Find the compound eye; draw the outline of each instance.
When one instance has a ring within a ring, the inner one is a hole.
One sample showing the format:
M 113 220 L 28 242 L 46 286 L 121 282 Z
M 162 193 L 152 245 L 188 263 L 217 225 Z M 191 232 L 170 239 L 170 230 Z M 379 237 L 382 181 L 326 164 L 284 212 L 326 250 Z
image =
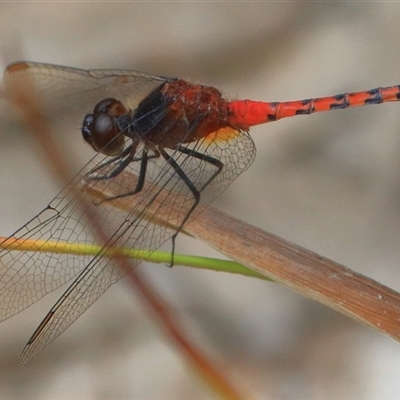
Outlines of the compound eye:
M 99 112 L 106 112 L 110 105 L 117 101 L 116 99 L 112 98 L 107 98 L 102 100 L 96 104 L 93 110 L 93 114 L 97 114 Z
M 104 112 L 115 118 L 127 113 L 127 110 L 123 104 L 119 101 L 114 98 L 106 98 L 99 102 L 98 102 L 94 108 L 93 113 L 95 115 L 100 112 Z
M 95 150 L 109 156 L 117 156 L 123 151 L 124 143 L 124 135 L 122 135 L 116 125 L 115 120 L 123 115 L 127 114 L 127 110 L 123 104 L 114 98 L 106 98 L 97 103 L 93 110 L 93 114 L 86 115 L 82 127 L 82 133 L 84 140 L 92 146 L 94 150 Z
M 95 150 L 109 156 L 114 156 L 118 155 L 122 152 L 124 145 L 124 137 L 115 125 L 114 120 L 110 115 L 104 112 L 98 112 L 93 118 L 90 131 L 91 137 L 91 143 L 90 143 Z M 85 133 L 83 133 L 84 139 L 85 137 Z
M 82 134 L 85 141 L 93 147 L 91 131 L 93 122 L 93 115 L 91 114 L 89 114 L 85 116 L 83 123 L 82 130 Z

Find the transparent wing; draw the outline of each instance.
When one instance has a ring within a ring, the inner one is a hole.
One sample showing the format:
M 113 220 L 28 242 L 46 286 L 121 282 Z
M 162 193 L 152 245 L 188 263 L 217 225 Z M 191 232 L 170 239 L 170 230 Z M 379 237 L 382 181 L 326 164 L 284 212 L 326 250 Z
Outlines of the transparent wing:
M 101 252 L 89 262 L 88 257 L 67 256 L 52 254 L 50 258 L 39 253 L 32 254 L 29 261 L 36 266 L 33 273 L 37 279 L 25 279 L 18 272 L 15 276 L 17 291 L 12 292 L 14 296 L 9 297 L 10 287 L 5 298 L 10 298 L 9 307 L 15 312 L 15 303 L 25 307 L 27 298 L 34 301 L 81 270 L 76 279 L 48 314 L 25 348 L 20 361 L 23 364 L 38 353 L 58 336 L 69 326 L 114 283 L 126 274 L 118 265 L 117 259 L 104 257 Z M 128 247 L 153 251 L 172 236 L 175 231 L 154 223 L 152 217 L 144 218 L 150 207 L 157 201 L 157 210 L 164 215 L 174 214 L 174 224 L 184 220 L 194 201 L 193 195 L 188 187 L 169 165 L 156 158 L 148 170 L 146 179 L 149 184 L 130 213 L 112 206 L 112 201 L 99 206 L 94 206 L 100 218 L 101 229 L 106 231 L 110 238 L 106 245 Z M 208 156 L 222 160 L 224 169 L 210 182 L 210 178 L 215 176 L 215 166 L 203 160 L 175 151 L 172 155 L 192 183 L 202 191 L 202 205 L 194 211 L 193 216 L 199 213 L 203 207 L 217 196 L 242 172 L 248 167 L 256 154 L 253 142 L 248 133 L 225 128 L 222 141 L 216 135 L 211 141 L 203 140 L 194 146 L 196 152 L 202 152 Z M 77 240 L 92 244 L 93 240 L 84 221 L 88 210 L 84 209 L 77 214 L 78 201 L 76 197 L 63 208 L 58 207 L 57 228 L 47 229 L 53 241 L 67 234 L 69 240 Z M 108 185 L 113 194 L 126 193 L 131 183 L 130 174 L 138 175 L 137 167 L 133 162 L 118 180 L 89 182 L 91 189 L 97 185 L 101 186 L 98 190 L 103 191 Z M 49 259 L 55 264 L 63 263 L 63 279 L 54 275 L 49 263 Z M 25 284 L 25 296 L 20 296 L 21 279 Z M 35 290 L 28 282 L 33 280 L 37 281 Z M 20 255 L 11 265 L 16 265 L 24 255 Z M 52 202 L 65 198 L 63 193 Z M 136 260 L 131 265 L 136 266 L 140 261 Z M 31 291 L 27 291 L 26 287 L 32 287 Z M 42 231 L 43 224 L 37 227 Z
M 20 62 L 9 66 L 4 73 L 4 82 L 6 90 L 11 93 L 18 84 L 18 89 L 25 85 L 29 88 L 34 88 L 34 94 L 39 104 L 39 108 L 47 118 L 72 122 L 80 124 L 85 114 L 91 111 L 98 101 L 108 97 L 113 97 L 121 101 L 130 109 L 134 109 L 138 103 L 150 92 L 167 79 L 136 71 L 103 69 L 95 70 L 86 70 L 40 63 Z
M 93 179 L 93 170 L 100 176 L 107 176 L 120 160 L 105 162 L 106 157 L 97 154 L 61 193 L 40 213 L 14 234 L 10 239 L 50 241 L 89 244 L 105 243 L 92 233 L 92 221 L 89 216 L 95 214 L 98 228 L 107 238 L 106 246 L 128 247 L 153 251 L 177 232 L 157 223 L 157 211 L 173 218 L 175 227 L 182 224 L 195 203 L 194 189 L 201 193 L 202 204 L 207 204 L 217 196 L 242 172 L 251 164 L 255 155 L 254 144 L 248 133 L 227 127 L 211 134 L 198 141 L 183 145 L 174 150 L 164 149 L 168 154 L 167 159 L 160 157 L 150 158 L 146 173 L 146 187 L 128 210 L 117 207 L 116 200 L 105 201 L 99 205 L 93 205 L 91 197 L 87 197 L 88 191 L 109 192 L 113 197 L 134 191 L 130 177 L 139 175 L 141 159 L 130 163 L 116 179 L 100 180 Z M 105 257 L 103 249 L 94 257 L 68 254 L 33 252 L 19 252 L 10 248 L 0 250 L 0 321 L 19 312 L 50 292 L 74 278 L 75 280 L 45 318 L 28 343 L 20 361 L 26 362 L 59 335 L 71 324 L 109 287 L 124 275 L 113 258 Z M 131 101 L 132 107 L 152 90 L 163 82 L 164 78 L 155 77 L 136 72 L 103 70 L 87 71 L 41 64 L 20 63 L 8 68 L 5 75 L 7 89 L 12 90 L 13 85 L 25 80 L 29 84 L 34 86 L 45 114 L 59 117 L 61 111 L 67 114 L 78 114 L 80 120 L 85 112 L 91 110 L 96 102 L 107 97 L 115 97 L 124 102 Z M 197 137 L 202 137 L 200 130 L 204 122 L 201 117 L 190 128 L 198 133 Z M 214 160 L 224 166 L 220 172 Z M 198 207 L 192 215 L 201 211 L 202 207 Z M 133 261 L 132 266 L 137 265 L 139 261 Z

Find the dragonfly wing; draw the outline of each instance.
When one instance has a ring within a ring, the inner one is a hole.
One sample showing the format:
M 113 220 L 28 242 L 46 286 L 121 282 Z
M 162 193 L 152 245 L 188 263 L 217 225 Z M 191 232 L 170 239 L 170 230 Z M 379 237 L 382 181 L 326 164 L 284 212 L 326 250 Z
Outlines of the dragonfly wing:
M 84 70 L 38 63 L 17 63 L 8 67 L 5 73 L 5 87 L 11 92 L 25 84 L 33 87 L 38 97 L 39 107 L 48 116 L 52 116 L 58 119 L 70 115 L 77 115 L 80 123 L 86 110 L 90 111 L 98 100 L 111 96 L 125 100 L 129 98 L 133 106 L 151 90 L 163 82 L 164 78 L 134 71 L 120 70 Z M 24 309 L 48 293 L 64 284 L 81 272 L 90 261 L 91 257 L 78 255 L 36 252 L 36 253 L 12 250 L 3 243 L 3 248 L 0 252 L 0 321 L 10 317 Z M 21 242 L 28 240 L 95 244 L 96 242 L 89 232 L 87 217 L 84 210 L 80 206 L 82 200 L 76 189 L 88 171 L 103 161 L 105 156 L 97 155 L 74 179 L 43 211 L 12 235 L 9 239 L 17 239 Z M 104 207 L 95 207 L 104 221 L 103 228 L 107 234 L 112 234 L 117 225 L 118 215 Z M 138 169 L 132 166 L 130 172 L 137 173 Z M 120 221 L 124 220 L 121 212 Z
M 23 365 L 49 344 L 62 333 L 113 284 L 125 274 L 119 267 L 116 260 L 103 258 L 101 253 L 92 260 L 58 301 L 52 308 L 29 340 L 22 353 L 20 359 L 20 364 Z
M 84 216 L 85 209 L 79 209 L 82 199 L 76 188 L 83 176 L 79 173 L 69 186 L 53 199 L 45 209 L 2 243 L 0 254 L 0 320 L 6 319 L 21 311 L 41 298 L 46 294 L 56 289 L 67 282 L 79 273 L 92 257 L 69 254 L 21 251 L 13 249 L 12 244 L 6 245 L 14 240 L 26 244 L 30 241 L 83 243 L 94 244 L 94 239 L 85 231 L 87 223 Z
M 90 215 L 97 215 L 97 227 L 106 235 L 111 237 L 126 218 L 126 212 L 112 208 L 107 203 L 95 206 L 85 192 L 85 183 L 86 172 L 106 159 L 103 155 L 97 154 L 91 161 L 49 204 L 45 209 L 2 243 L 0 253 L 0 321 L 8 318 L 21 311 L 40 299 L 45 295 L 66 283 L 83 271 L 94 256 L 69 253 L 34 251 L 22 251 L 15 249 L 13 241 L 24 244 L 32 243 L 37 244 L 51 242 L 60 244 L 67 243 L 76 243 L 89 246 L 101 243 L 92 230 Z M 138 163 L 132 163 L 130 171 L 137 174 Z M 103 181 L 93 181 L 90 186 L 100 185 Z M 103 168 L 99 173 L 108 173 Z
M 202 202 L 208 204 L 218 196 L 242 173 L 247 170 L 254 160 L 256 155 L 256 147 L 251 137 L 247 131 L 231 128 L 233 127 L 225 127 L 186 147 L 220 161 L 223 165 L 223 170 L 210 181 L 210 169 L 212 166 L 204 161 L 191 157 L 192 165 L 187 173 L 189 177 L 202 191 Z
M 99 253 L 90 261 L 50 311 L 30 339 L 21 356 L 20 363 L 24 364 L 62 333 L 100 297 L 109 287 L 130 271 L 121 268 L 121 259 L 109 257 L 105 254 L 107 248 L 123 248 L 132 247 L 138 250 L 145 249 L 149 251 L 153 251 L 172 235 L 173 231 L 164 226 L 151 223 L 152 221 L 145 218 L 147 211 L 154 203 L 155 198 L 159 197 L 159 187 L 155 184 L 150 184 L 146 191 L 132 209 L 131 213 L 126 213 L 112 207 L 112 202 L 104 209 L 111 210 L 112 218 L 108 218 L 109 221 L 116 223 L 117 228 L 111 232 Z M 173 203 L 175 198 L 172 194 L 167 193 L 158 207 L 165 213 Z M 110 182 L 98 181 L 88 183 L 92 189 L 98 185 L 112 185 L 116 182 L 112 179 Z M 133 267 L 140 263 L 140 260 L 132 260 L 129 265 Z M 120 192 L 126 190 L 121 183 L 116 192 Z M 105 228 L 105 223 L 100 229 Z
M 128 209 L 122 209 L 117 205 L 119 197 L 126 197 L 134 192 L 131 176 L 138 176 L 140 169 L 140 157 L 130 164 L 114 179 L 96 179 L 96 173 L 100 177 L 105 177 L 118 167 L 118 159 L 105 162 L 104 156 L 96 155 L 63 192 L 52 201 L 46 209 L 12 236 L 20 240 L 35 240 L 78 243 L 91 245 L 99 243 L 108 247 L 129 247 L 154 251 L 175 232 L 166 225 L 159 225 L 159 214 L 174 218 L 170 226 L 181 227 L 195 203 L 195 191 L 201 192 L 205 204 L 213 200 L 253 161 L 255 154 L 254 144 L 247 132 L 227 127 L 206 136 L 202 135 L 201 129 L 206 129 L 205 116 L 201 116 L 189 128 L 187 138 L 195 132 L 201 139 L 192 143 L 185 144 L 174 149 L 164 149 L 174 163 L 166 157 L 162 159 L 157 151 L 149 160 L 145 176 L 146 189 L 132 197 L 132 206 Z M 11 316 L 32 304 L 46 294 L 77 276 L 74 282 L 51 310 L 32 337 L 23 353 L 21 363 L 25 362 L 58 336 L 72 323 L 111 285 L 124 275 L 117 265 L 117 260 L 106 256 L 103 249 L 94 257 L 68 254 L 33 252 L 24 253 L 5 248 L 0 254 L 0 320 Z M 96 102 L 110 96 L 132 104 L 132 109 L 151 90 L 163 83 L 165 78 L 155 77 L 131 71 L 97 70 L 87 71 L 41 64 L 24 63 L 11 66 L 6 72 L 5 81 L 8 89 L 25 81 L 33 85 L 40 104 L 48 115 L 60 116 L 60 112 L 78 113 L 82 119 L 83 111 L 90 111 Z M 171 135 L 174 126 L 175 111 L 168 119 L 167 114 L 175 108 L 171 106 L 160 110 L 153 110 L 158 116 L 159 135 Z M 95 207 L 87 194 L 94 191 L 107 199 Z M 137 149 L 136 155 L 141 155 L 142 143 Z M 163 117 L 169 122 L 163 126 Z M 135 260 L 132 265 L 137 265 L 139 261 Z M 90 215 L 96 215 L 94 222 Z
M 250 166 L 254 159 L 256 154 L 255 144 L 247 131 L 226 127 L 219 130 L 195 142 L 182 145 L 186 150 L 184 153 L 178 150 L 167 150 L 168 152 L 189 180 L 201 194 L 201 205 L 206 205 L 210 203 L 217 197 L 243 172 Z M 178 198 L 192 199 L 189 188 L 181 178 L 171 170 L 168 174 L 161 174 L 157 168 L 152 175 L 159 176 L 158 181 L 158 185 L 165 186 L 175 193 L 178 203 Z M 223 166 L 219 173 L 215 163 L 207 161 L 207 157 L 220 162 Z M 189 203 L 187 204 L 182 204 L 182 214 L 189 209 Z M 164 165 L 159 168 L 166 168 Z
M 6 89 L 11 95 L 22 88 L 32 89 L 40 110 L 45 116 L 57 121 L 64 120 L 78 125 L 82 122 L 84 115 L 92 111 L 94 106 L 101 100 L 109 97 L 113 97 L 123 102 L 128 109 L 135 109 L 138 103 L 155 88 L 163 83 L 167 78 L 155 76 L 140 72 L 127 70 L 112 70 L 106 69 L 88 70 L 45 64 L 25 62 L 19 62 L 8 67 L 4 74 L 4 82 Z

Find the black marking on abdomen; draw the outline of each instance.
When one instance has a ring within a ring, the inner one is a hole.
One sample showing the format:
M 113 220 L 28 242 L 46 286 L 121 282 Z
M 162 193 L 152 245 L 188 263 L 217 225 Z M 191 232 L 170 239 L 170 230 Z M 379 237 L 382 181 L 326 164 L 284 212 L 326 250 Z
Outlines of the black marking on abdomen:
M 302 106 L 308 107 L 309 108 L 297 110 L 295 113 L 295 115 L 307 115 L 311 114 L 315 112 L 314 101 L 316 100 L 312 99 L 306 99 L 301 102 Z
M 296 110 L 295 115 L 307 115 L 311 114 L 311 113 L 310 109 L 299 109 L 301 110 Z
M 379 104 L 383 102 L 382 97 L 378 88 L 368 91 L 368 93 L 369 95 L 374 96 L 365 100 L 364 104 L 368 105 L 369 104 Z
M 348 108 L 350 104 L 348 99 L 348 95 L 346 94 L 340 94 L 335 96 L 334 95 L 334 99 L 339 102 L 337 103 L 332 103 L 330 106 L 330 110 L 339 109 L 343 109 Z

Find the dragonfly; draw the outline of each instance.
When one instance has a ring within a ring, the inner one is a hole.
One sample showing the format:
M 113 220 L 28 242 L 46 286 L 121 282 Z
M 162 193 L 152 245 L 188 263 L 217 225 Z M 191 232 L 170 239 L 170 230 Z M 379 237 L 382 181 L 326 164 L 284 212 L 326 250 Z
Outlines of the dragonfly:
M 18 62 L 7 67 L 4 76 L 5 89 L 11 94 L 16 87 L 26 86 L 34 89 L 35 101 L 41 113 L 49 119 L 66 119 L 81 126 L 82 142 L 90 146 L 94 152 L 93 157 L 55 198 L 45 208 L 7 239 L 0 243 L 0 321 L 7 319 L 27 308 L 47 294 L 70 282 L 70 286 L 48 313 L 26 344 L 19 361 L 23 365 L 61 334 L 111 286 L 128 272 L 119 267 L 117 258 L 105 256 L 104 248 L 112 247 L 154 251 L 169 239 L 174 240 L 189 218 L 195 217 L 242 173 L 250 166 L 256 156 L 256 149 L 249 132 L 250 127 L 294 116 L 400 100 L 400 85 L 326 97 L 283 102 L 267 102 L 248 100 L 227 100 L 216 88 L 186 81 L 182 79 L 157 76 L 137 71 L 104 69 L 88 70 L 30 62 Z M 107 238 L 96 256 L 89 255 L 18 251 L 8 244 L 11 240 L 91 244 L 97 244 L 97 239 L 91 230 L 89 214 L 92 209 L 96 210 L 101 230 L 105 232 Z M 167 215 L 174 210 L 176 228 L 157 222 L 157 210 Z M 98 201 L 85 194 L 89 188 L 103 191 L 113 184 L 114 188 Z M 130 209 L 115 207 L 116 202 L 123 197 L 134 198 L 140 195 L 140 199 L 132 204 Z M 149 209 L 163 196 L 155 211 L 149 218 Z M 137 177 L 134 186 L 127 175 Z M 133 261 L 133 267 L 142 262 L 138 259 Z

